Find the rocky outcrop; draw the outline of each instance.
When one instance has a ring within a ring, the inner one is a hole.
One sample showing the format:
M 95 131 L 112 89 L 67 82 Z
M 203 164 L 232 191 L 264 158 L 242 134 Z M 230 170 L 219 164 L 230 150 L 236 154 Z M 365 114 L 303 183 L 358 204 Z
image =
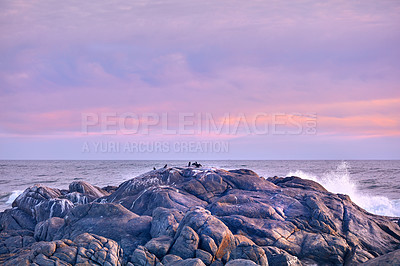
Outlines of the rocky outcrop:
M 264 266 L 268 266 L 268 262 L 267 257 L 265 254 L 265 252 L 261 247 L 244 242 L 241 242 L 231 253 L 230 259 L 232 260 L 241 259 L 250 260 L 254 262 L 258 265 Z
M 276 247 L 271 246 L 263 247 L 263 248 L 267 256 L 268 261 L 270 265 L 294 266 L 301 266 L 302 264 L 299 259 L 295 256 L 291 255 L 287 252 L 283 250 Z
M 400 249 L 397 250 L 370 260 L 362 264 L 364 266 L 384 265 L 400 265 Z
M 51 241 L 56 238 L 55 237 L 57 233 L 65 224 L 65 220 L 61 218 L 57 217 L 53 217 L 48 219 L 37 224 L 35 228 L 34 235 L 35 239 L 38 241 Z
M 150 233 L 153 239 L 162 236 L 168 236 L 173 237 L 179 225 L 179 222 L 182 220 L 183 216 L 182 212 L 180 212 L 174 209 L 168 209 L 160 207 L 153 210 L 152 216 L 152 220 Z
M 254 266 L 258 265 L 254 262 L 250 260 L 242 259 L 237 259 L 229 261 L 226 265 L 229 266 Z
M 78 235 L 86 232 L 98 235 L 117 241 L 124 250 L 127 256 L 139 245 L 143 245 L 151 239 L 150 230 L 152 217 L 146 216 L 140 216 L 131 212 L 121 205 L 113 203 L 106 203 L 102 204 L 93 202 L 95 203 L 80 205 L 71 210 L 65 218 L 65 222 L 64 226 L 60 228 L 54 238 L 55 239 L 63 239 L 65 238 L 72 239 Z
M 17 208 L 12 208 L 14 209 L 8 209 L 1 213 L 0 214 L 0 226 L 1 230 L 25 230 L 23 229 L 30 230 L 34 230 L 36 222 L 34 218 L 32 216 Z
M 122 250 L 116 242 L 112 240 L 92 234 L 84 233 L 74 238 L 73 241 L 66 239 L 48 242 L 38 242 L 33 244 L 29 249 L 23 250 L 4 263 L 5 266 L 22 265 L 73 265 L 77 264 L 84 265 L 122 265 Z
M 35 241 L 32 231 L 26 230 L 13 230 L 9 231 L 2 231 L 0 234 L 0 263 L 1 265 L 2 258 L 7 258 L 17 252 L 21 249 L 27 247 L 36 242 Z
M 400 245 L 400 229 L 397 218 L 373 215 L 355 205 L 348 196 L 330 193 L 318 183 L 296 177 L 277 177 L 266 179 L 249 170 L 242 169 L 229 171 L 220 169 L 188 168 L 164 168 L 146 173 L 123 183 L 118 187 L 107 187 L 102 189 L 82 181 L 71 183 L 68 190 L 60 190 L 38 185 L 28 188 L 13 203 L 13 208 L 0 213 L 0 264 L 72 265 L 76 263 L 108 265 L 306 265 L 312 264 L 325 265 L 387 265 L 396 264 Z

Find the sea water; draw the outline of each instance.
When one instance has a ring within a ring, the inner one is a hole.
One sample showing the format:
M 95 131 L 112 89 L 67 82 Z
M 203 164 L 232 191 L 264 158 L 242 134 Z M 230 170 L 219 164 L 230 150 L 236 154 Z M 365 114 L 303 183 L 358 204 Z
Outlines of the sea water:
M 265 178 L 275 176 L 283 177 L 292 175 L 316 181 L 323 185 L 329 191 L 349 195 L 354 202 L 371 213 L 390 216 L 400 216 L 400 160 L 373 160 L 369 161 L 361 160 L 338 161 L 326 160 L 313 160 L 295 161 L 275 160 L 271 161 L 257 160 L 246 161 L 226 160 L 217 161 L 200 161 L 204 166 L 221 168 L 229 170 L 243 168 L 251 169 Z M 77 160 L 63 161 L 8 161 L 2 160 L 0 164 L 0 211 L 10 207 L 16 197 L 28 187 L 35 184 L 42 184 L 49 187 L 64 189 L 72 182 L 78 180 L 83 180 L 100 187 L 111 185 L 117 186 L 123 182 L 150 170 L 154 167 L 160 168 L 167 164 L 171 166 L 186 166 L 189 161 L 81 161 Z

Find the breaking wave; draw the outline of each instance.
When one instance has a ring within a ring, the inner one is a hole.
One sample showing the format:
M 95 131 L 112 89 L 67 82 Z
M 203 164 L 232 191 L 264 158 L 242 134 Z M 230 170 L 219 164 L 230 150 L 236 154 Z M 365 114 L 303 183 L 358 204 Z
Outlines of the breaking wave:
M 21 194 L 22 194 L 23 190 L 14 190 L 16 191 L 12 191 L 12 192 L 8 198 L 8 201 L 7 199 L 6 204 L 12 204 L 15 199 Z
M 349 171 L 349 166 L 347 162 L 341 162 L 336 169 L 326 172 L 321 176 L 319 177 L 311 173 L 309 173 L 299 170 L 293 172 L 289 172 L 286 176 L 297 176 L 306 179 L 312 180 L 317 182 L 324 186 L 330 192 L 350 195 L 351 200 L 359 206 L 370 212 L 378 215 L 393 216 L 400 217 L 400 200 L 392 200 L 386 197 L 382 196 L 371 195 L 361 191 L 359 189 L 356 182 L 352 180 Z

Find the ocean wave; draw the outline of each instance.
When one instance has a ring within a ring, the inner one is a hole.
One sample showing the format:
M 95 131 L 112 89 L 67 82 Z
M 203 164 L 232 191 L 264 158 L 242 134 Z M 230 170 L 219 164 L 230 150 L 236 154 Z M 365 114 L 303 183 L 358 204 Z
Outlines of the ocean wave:
M 306 179 L 312 180 L 317 182 L 324 186 L 329 192 L 345 194 L 349 195 L 352 201 L 366 210 L 374 214 L 380 215 L 400 217 L 400 199 L 396 200 L 392 200 L 384 196 L 379 196 L 368 194 L 361 192 L 356 182 L 352 180 L 349 171 L 349 164 L 346 162 L 341 162 L 335 170 L 328 171 L 321 176 L 319 176 L 299 170 L 293 172 L 289 172 L 286 176 L 297 176 Z
M 6 204 L 12 204 L 17 197 L 21 194 L 22 194 L 23 190 L 15 190 L 14 192 L 13 190 L 9 197 L 7 201 L 6 200 Z

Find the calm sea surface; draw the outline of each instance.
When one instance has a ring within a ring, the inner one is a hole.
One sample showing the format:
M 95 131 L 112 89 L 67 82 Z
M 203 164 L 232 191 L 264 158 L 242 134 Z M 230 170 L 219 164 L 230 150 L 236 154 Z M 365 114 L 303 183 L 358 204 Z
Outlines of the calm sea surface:
M 380 160 L 364 161 L 366 160 L 352 161 L 313 160 L 309 161 L 262 161 L 255 160 L 249 161 L 220 160 L 216 161 L 200 161 L 204 166 L 228 169 L 248 168 L 265 177 L 294 175 L 320 182 L 330 192 L 348 194 L 354 202 L 371 212 L 377 214 L 393 216 L 400 216 L 400 161 L 391 160 L 386 161 Z M 140 174 L 149 171 L 154 167 L 163 167 L 166 163 L 170 166 L 185 166 L 188 161 L 30 161 L 10 161 L 0 160 L 0 211 L 10 207 L 13 200 L 24 190 L 31 185 L 39 183 L 53 188 L 68 188 L 69 183 L 76 180 L 82 180 L 101 187 L 108 185 L 117 185 Z

